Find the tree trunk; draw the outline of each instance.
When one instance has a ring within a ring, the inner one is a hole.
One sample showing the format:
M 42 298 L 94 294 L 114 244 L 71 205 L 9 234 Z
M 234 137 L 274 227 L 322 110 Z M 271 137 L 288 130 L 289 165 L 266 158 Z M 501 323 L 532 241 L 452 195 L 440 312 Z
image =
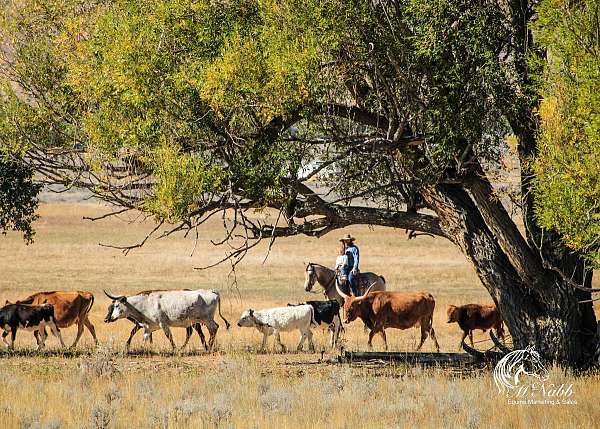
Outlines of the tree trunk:
M 521 349 L 531 344 L 547 360 L 567 367 L 580 368 L 590 365 L 597 341 L 595 334 L 596 323 L 591 304 L 579 304 L 580 300 L 589 299 L 590 294 L 572 288 L 566 280 L 549 270 L 544 270 L 542 277 L 533 284 L 525 283 L 501 247 L 497 238 L 488 227 L 480 210 L 467 191 L 457 185 L 439 185 L 425 189 L 423 197 L 440 218 L 440 225 L 447 235 L 463 252 L 473 265 L 479 277 L 499 309 L 512 336 L 515 349 Z M 579 267 L 575 275 L 583 278 L 584 271 L 578 258 L 570 258 Z M 585 279 L 591 283 L 591 272 Z M 505 225 L 507 230 L 514 225 Z

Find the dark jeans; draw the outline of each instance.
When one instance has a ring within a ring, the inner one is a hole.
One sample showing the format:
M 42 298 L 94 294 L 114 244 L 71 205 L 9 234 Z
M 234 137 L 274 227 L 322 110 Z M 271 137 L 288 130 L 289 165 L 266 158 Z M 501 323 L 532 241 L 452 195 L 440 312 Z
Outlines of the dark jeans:
M 348 270 L 346 274 L 348 281 L 348 282 L 350 289 L 355 296 L 359 296 L 359 292 L 358 287 L 356 276 L 352 274 L 352 270 Z

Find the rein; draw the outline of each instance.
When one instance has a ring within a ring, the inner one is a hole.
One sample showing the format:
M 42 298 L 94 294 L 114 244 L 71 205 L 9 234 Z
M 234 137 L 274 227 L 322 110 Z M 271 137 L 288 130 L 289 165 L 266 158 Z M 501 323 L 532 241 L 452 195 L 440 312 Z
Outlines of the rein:
M 337 275 L 336 275 L 335 271 L 333 271 L 333 275 L 331 279 L 326 285 L 321 284 L 324 290 L 323 293 L 326 297 L 328 291 L 333 285 L 336 279 Z M 320 267 L 324 269 L 324 270 L 328 270 L 332 271 L 330 269 L 320 264 L 314 263 L 310 263 L 313 267 L 314 274 L 316 278 L 317 279 L 314 280 L 318 282 L 318 278 L 316 272 L 315 267 Z
M 325 286 L 324 287 L 324 295 L 328 296 L 327 295 L 327 292 L 331 287 L 335 281 L 336 279 L 336 274 L 334 273 L 330 282 Z

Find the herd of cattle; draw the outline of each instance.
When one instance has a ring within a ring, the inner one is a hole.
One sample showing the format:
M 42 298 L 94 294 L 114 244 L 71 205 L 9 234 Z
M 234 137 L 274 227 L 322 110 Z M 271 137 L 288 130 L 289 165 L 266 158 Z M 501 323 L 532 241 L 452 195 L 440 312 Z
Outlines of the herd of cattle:
M 432 324 L 435 301 L 431 294 L 367 290 L 363 296 L 346 295 L 338 288 L 340 300 L 314 301 L 282 307 L 259 310 L 248 309 L 242 313 L 237 325 L 256 329 L 263 334 L 262 349 L 266 347 L 267 337 L 274 335 L 278 345 L 285 350 L 280 337 L 280 332 L 300 331 L 301 337 L 297 349 L 301 350 L 307 339 L 310 351 L 314 351 L 312 328 L 321 325 L 328 327 L 331 333 L 330 345 L 334 348 L 343 329 L 339 309 L 344 311 L 346 324 L 360 318 L 369 330 L 368 346 L 371 347 L 374 335 L 381 334 L 387 351 L 386 328 L 406 329 L 420 326 L 421 336 L 417 351 L 430 335 L 438 352 L 439 347 Z M 106 324 L 125 318 L 134 324 L 125 346 L 128 350 L 135 333 L 140 329 L 144 329 L 144 341 L 152 341 L 152 332 L 161 329 L 175 350 L 171 328 L 178 327 L 187 328 L 184 349 L 195 329 L 207 352 L 213 349 L 219 326 L 215 320 L 216 312 L 229 330 L 230 324 L 221 314 L 220 295 L 216 290 L 148 290 L 130 296 L 106 294 L 111 300 L 105 319 Z M 0 308 L 0 327 L 3 331 L 2 340 L 7 347 L 13 348 L 18 330 L 33 331 L 39 349 L 44 348 L 47 327 L 65 347 L 60 330 L 77 324 L 77 335 L 71 347 L 75 348 L 86 326 L 97 345 L 95 329 L 88 317 L 94 302 L 94 296 L 89 292 L 75 292 L 56 291 L 38 293 Z M 494 305 L 469 304 L 448 307 L 448 323 L 457 322 L 463 332 L 461 343 L 468 335 L 473 346 L 472 330 L 495 329 L 500 338 L 504 338 L 502 318 Z M 201 326 L 208 328 L 209 340 L 207 345 Z M 5 341 L 10 334 L 10 342 Z

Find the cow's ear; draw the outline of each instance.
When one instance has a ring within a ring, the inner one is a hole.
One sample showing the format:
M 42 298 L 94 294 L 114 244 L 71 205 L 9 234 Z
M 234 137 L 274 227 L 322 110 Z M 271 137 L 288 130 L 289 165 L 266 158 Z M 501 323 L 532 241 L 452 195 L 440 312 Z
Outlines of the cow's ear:
M 249 310 L 249 314 L 252 318 L 254 315 L 254 310 L 250 309 Z
M 119 297 L 118 301 L 122 303 L 125 303 L 127 301 L 127 297 L 125 296 L 121 296 L 123 297 Z

